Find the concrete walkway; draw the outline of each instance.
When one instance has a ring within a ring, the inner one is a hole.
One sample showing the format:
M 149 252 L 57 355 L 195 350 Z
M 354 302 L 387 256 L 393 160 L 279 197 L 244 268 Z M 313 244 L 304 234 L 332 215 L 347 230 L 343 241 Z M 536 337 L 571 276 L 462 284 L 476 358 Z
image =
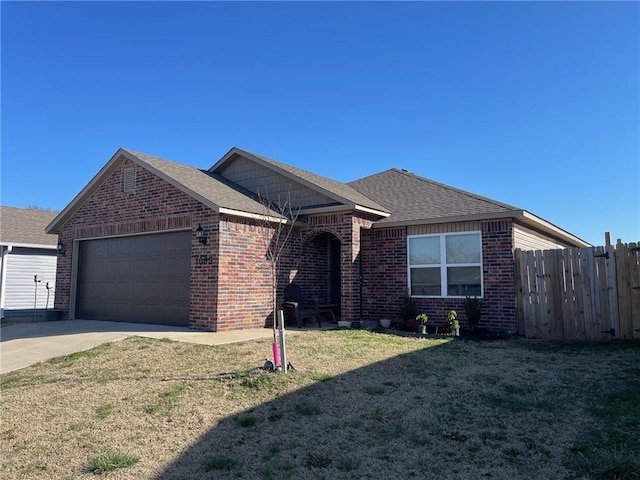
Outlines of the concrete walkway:
M 0 373 L 7 373 L 55 357 L 93 348 L 103 343 L 121 340 L 132 336 L 136 336 L 160 339 L 165 338 L 176 341 L 198 344 L 213 345 L 232 343 L 264 338 L 272 338 L 272 330 L 268 328 L 258 328 L 217 333 L 199 332 L 180 327 L 86 320 L 71 320 L 69 321 L 41 322 L 10 325 L 0 328 Z M 297 334 L 306 330 L 287 330 L 287 334 Z

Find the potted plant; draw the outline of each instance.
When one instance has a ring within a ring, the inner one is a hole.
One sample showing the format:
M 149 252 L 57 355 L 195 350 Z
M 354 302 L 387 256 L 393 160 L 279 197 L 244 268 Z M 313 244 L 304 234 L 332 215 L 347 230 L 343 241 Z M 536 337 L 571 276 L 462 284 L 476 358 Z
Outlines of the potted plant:
M 428 317 L 426 313 L 422 313 L 416 316 L 416 320 L 418 321 L 418 333 L 423 335 L 427 333 L 426 327 L 427 328 Z
M 459 322 L 457 319 L 457 312 L 454 310 L 450 310 L 448 313 L 447 317 L 451 331 L 454 336 L 459 336 L 459 331 L 460 327 Z
M 481 307 L 480 300 L 476 297 L 466 297 L 463 304 L 466 316 L 469 322 L 472 332 L 480 322 L 481 314 Z
M 416 303 L 407 291 L 401 298 L 401 304 L 400 309 L 401 319 L 404 321 L 406 330 L 414 330 L 418 324 L 416 317 L 418 313 L 418 309 Z

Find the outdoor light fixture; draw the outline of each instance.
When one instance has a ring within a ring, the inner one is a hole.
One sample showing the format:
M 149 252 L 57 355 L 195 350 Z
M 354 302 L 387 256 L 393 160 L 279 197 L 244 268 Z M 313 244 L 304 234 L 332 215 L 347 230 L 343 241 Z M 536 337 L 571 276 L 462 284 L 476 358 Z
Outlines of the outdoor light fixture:
M 58 255 L 63 256 L 65 256 L 66 251 L 63 243 L 61 242 L 63 241 L 59 241 L 57 245 L 57 251 Z
M 198 227 L 195 231 L 195 235 L 198 240 L 202 245 L 206 245 L 207 241 L 207 237 L 205 236 L 204 231 L 201 226 L 200 223 Z

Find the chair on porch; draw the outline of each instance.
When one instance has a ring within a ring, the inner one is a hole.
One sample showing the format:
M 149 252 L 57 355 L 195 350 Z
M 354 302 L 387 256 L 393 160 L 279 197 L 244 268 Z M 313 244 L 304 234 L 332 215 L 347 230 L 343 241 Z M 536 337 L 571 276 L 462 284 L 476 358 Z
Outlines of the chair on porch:
M 316 301 L 314 308 L 305 308 L 301 288 L 294 281 L 285 287 L 284 294 L 283 309 L 287 312 L 293 313 L 298 328 L 302 328 L 305 318 L 311 318 L 316 319 L 318 323 L 318 327 L 321 327 L 321 318 L 318 306 L 318 302 Z

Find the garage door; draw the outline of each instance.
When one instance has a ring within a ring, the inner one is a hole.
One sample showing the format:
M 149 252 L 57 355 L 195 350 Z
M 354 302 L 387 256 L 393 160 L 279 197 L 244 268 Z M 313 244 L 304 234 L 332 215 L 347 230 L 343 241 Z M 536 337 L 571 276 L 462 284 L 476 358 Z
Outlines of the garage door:
M 76 318 L 184 326 L 188 326 L 191 236 L 190 232 L 175 232 L 173 233 L 146 235 L 84 241 L 80 243 L 79 253 L 76 314 Z

